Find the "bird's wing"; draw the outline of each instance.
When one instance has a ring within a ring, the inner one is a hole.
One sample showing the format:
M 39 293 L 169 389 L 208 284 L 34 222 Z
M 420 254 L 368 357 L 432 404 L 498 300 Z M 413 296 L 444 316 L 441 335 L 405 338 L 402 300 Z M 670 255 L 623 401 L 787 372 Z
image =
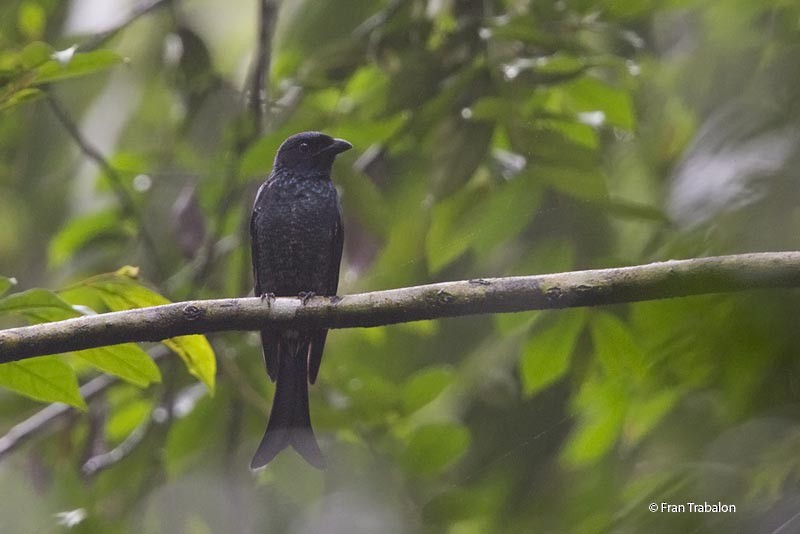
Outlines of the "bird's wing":
M 328 296 L 336 295 L 338 287 L 341 260 L 343 251 L 344 235 L 341 211 L 341 206 L 337 203 L 337 215 L 334 227 L 332 245 L 331 264 L 329 265 L 328 282 L 326 289 Z
M 258 210 L 257 210 L 260 198 L 265 189 L 266 182 L 259 187 L 256 195 L 250 221 L 251 253 L 251 259 L 253 268 L 254 284 L 254 288 L 255 296 L 259 296 L 263 295 L 261 285 L 259 278 L 259 259 L 260 255 L 257 249 L 257 243 L 259 243 L 257 221 Z
M 251 256 L 253 268 L 255 296 L 259 297 L 265 294 L 265 288 L 262 287 L 261 280 L 265 266 L 261 267 L 259 263 L 260 254 L 257 245 L 260 241 L 258 238 L 257 209 L 261 195 L 265 191 L 266 181 L 259 189 L 256 196 L 250 223 L 251 247 Z M 267 330 L 262 330 L 261 333 L 263 353 L 268 374 L 274 383 L 278 373 L 279 361 L 278 338 Z M 262 276 L 258 276 L 260 272 Z
M 341 206 L 338 206 L 338 211 L 333 232 L 331 262 L 329 265 L 328 276 L 325 295 L 330 296 L 336 295 L 339 279 L 341 258 L 343 250 L 344 236 L 343 226 L 341 214 Z M 327 334 L 327 330 L 319 330 L 312 335 L 308 358 L 308 377 L 311 384 L 315 383 L 320 366 Z

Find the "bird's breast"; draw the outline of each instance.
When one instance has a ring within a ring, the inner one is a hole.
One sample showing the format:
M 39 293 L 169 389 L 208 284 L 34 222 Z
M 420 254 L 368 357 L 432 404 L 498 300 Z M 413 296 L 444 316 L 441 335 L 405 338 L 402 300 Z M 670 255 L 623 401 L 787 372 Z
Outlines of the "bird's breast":
M 254 253 L 259 255 L 257 276 L 265 292 L 271 292 L 278 296 L 292 296 L 309 291 L 324 295 L 327 284 L 327 275 L 330 267 L 335 229 L 339 223 L 338 199 L 335 188 L 329 180 L 306 179 L 270 182 L 257 202 L 255 220 L 257 241 L 254 245 Z

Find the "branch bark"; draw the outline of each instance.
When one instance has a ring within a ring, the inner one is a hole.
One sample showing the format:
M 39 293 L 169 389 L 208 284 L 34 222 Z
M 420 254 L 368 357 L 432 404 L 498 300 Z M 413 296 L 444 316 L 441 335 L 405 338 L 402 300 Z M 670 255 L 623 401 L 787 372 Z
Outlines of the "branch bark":
M 0 331 L 0 363 L 44 355 L 128 342 L 157 341 L 181 335 L 236 330 L 260 330 L 267 324 L 286 326 L 342 328 L 379 326 L 421 320 L 469 315 L 603 305 L 716 293 L 724 293 L 758 289 L 800 287 L 800 251 L 749 254 L 669 261 L 638 266 L 543 275 L 464 280 L 336 297 L 314 297 L 304 306 L 298 298 L 233 298 L 172 303 L 167 305 L 94 315 Z

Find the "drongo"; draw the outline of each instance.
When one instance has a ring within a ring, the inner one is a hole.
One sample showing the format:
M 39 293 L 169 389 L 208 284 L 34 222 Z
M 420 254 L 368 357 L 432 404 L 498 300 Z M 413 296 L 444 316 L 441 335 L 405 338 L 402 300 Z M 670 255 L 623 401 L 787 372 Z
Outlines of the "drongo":
M 278 149 L 270 175 L 257 192 L 250 224 L 252 255 L 256 295 L 264 298 L 297 296 L 304 302 L 313 295 L 334 296 L 337 291 L 344 236 L 338 194 L 331 180 L 332 165 L 337 154 L 353 147 L 349 142 L 317 132 L 303 132 L 287 138 Z M 267 429 L 251 463 L 253 469 L 266 465 L 282 450 L 290 445 L 314 467 L 323 468 L 325 461 L 314 436 L 309 415 L 308 384 L 315 382 L 320 365 L 327 333 L 325 329 L 302 329 L 269 327 L 261 331 L 262 347 L 268 375 L 277 384 Z

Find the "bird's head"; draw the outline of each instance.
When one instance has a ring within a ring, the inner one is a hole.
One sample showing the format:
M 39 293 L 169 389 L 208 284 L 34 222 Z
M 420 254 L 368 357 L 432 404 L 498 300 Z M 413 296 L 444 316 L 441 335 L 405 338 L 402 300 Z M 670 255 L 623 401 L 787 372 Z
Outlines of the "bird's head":
M 276 155 L 274 165 L 275 169 L 282 169 L 311 174 L 325 174 L 329 173 L 336 155 L 353 147 L 350 143 L 342 139 L 333 138 L 320 132 L 302 132 L 289 137 L 281 144 Z

